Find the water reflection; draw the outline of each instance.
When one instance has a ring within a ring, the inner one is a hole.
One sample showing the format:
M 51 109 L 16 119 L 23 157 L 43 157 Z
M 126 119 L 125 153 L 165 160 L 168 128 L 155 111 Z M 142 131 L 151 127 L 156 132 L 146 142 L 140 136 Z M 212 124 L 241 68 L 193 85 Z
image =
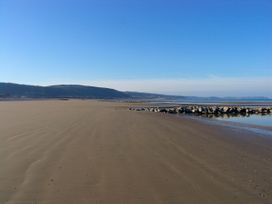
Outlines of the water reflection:
M 272 114 L 260 114 L 252 115 L 248 114 L 240 115 L 242 114 L 236 115 L 222 114 L 224 115 L 214 116 L 207 116 L 210 118 L 215 118 L 219 120 L 235 122 L 243 123 L 248 124 L 258 125 L 267 126 L 272 126 Z

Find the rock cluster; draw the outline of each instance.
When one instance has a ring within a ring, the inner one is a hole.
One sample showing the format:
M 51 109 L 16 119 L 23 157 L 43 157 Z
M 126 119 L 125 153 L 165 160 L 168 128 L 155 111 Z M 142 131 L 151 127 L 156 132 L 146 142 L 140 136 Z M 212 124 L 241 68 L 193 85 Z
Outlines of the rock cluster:
M 130 110 L 138 111 L 142 111 L 157 112 L 175 114 L 179 113 L 184 114 L 209 115 L 221 115 L 225 114 L 232 115 L 240 115 L 261 114 L 271 114 L 272 112 L 272 107 L 252 107 L 232 106 L 214 106 L 194 105 L 183 105 L 185 106 L 165 107 L 146 107 L 134 108 L 130 108 Z

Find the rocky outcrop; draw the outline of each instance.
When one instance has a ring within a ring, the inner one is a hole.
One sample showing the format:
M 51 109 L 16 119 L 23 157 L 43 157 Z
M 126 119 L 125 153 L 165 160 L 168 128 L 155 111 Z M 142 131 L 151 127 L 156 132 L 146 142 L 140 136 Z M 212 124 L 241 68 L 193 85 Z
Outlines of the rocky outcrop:
M 235 106 L 224 106 L 194 105 L 183 105 L 185 106 L 165 107 L 145 107 L 129 108 L 129 110 L 138 111 L 160 112 L 162 113 L 177 114 L 177 113 L 182 114 L 186 114 L 205 115 L 213 115 L 217 116 L 226 114 L 231 115 L 240 115 L 261 114 L 272 114 L 272 107 L 255 107 Z

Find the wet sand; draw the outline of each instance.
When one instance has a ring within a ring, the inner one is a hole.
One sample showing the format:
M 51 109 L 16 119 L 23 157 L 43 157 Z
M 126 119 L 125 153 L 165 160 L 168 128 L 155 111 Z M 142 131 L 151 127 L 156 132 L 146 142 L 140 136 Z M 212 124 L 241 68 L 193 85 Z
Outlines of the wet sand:
M 0 203 L 17 204 L 90 204 L 94 203 L 117 204 L 169 204 L 224 203 L 228 204 L 245 203 L 249 204 L 264 203 L 272 203 L 272 138 L 258 135 L 237 129 L 226 128 L 212 124 L 203 123 L 197 120 L 156 113 L 127 111 L 128 104 L 121 103 L 73 100 L 75 101 L 46 101 L 0 102 Z

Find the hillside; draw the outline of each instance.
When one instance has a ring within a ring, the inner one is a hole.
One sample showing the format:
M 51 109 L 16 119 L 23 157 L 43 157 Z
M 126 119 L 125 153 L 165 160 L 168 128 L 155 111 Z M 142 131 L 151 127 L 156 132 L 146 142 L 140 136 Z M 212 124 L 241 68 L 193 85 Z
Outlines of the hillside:
M 44 86 L 39 86 L 25 85 L 10 83 L 0 83 L 0 98 L 32 98 L 36 99 L 43 98 L 72 98 L 95 99 L 111 99 L 128 98 L 129 96 L 128 94 L 112 89 L 88 86 L 74 85 L 66 85 Z
M 272 99 L 265 97 L 208 97 L 186 96 L 181 96 L 158 94 L 151 93 L 133 92 L 122 92 L 114 89 L 79 85 L 64 85 L 42 86 L 24 85 L 12 83 L 0 83 L 0 99 L 4 100 L 5 99 L 53 99 L 57 98 L 61 99 L 65 98 L 86 99 L 126 99 L 138 101 L 178 102 L 190 103 L 193 102 L 204 102 L 208 103 L 221 102 L 245 102 L 243 101 L 252 102 L 260 101 L 267 102 L 271 102 Z

